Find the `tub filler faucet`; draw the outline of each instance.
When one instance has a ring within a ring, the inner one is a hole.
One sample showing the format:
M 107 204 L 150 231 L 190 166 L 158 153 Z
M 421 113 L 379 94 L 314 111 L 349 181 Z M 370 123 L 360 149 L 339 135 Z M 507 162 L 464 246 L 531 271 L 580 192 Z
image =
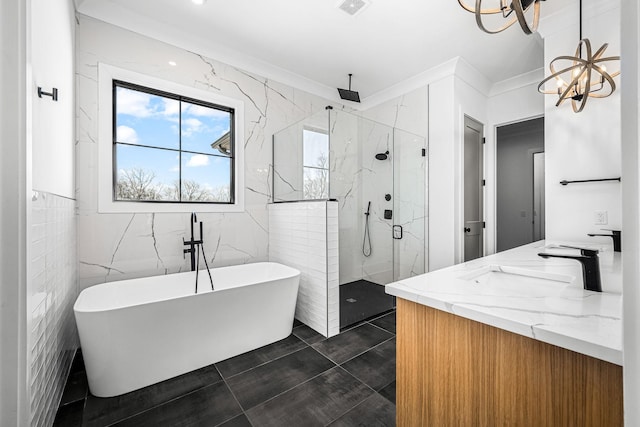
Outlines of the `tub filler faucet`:
M 203 221 L 199 222 L 200 239 L 195 239 L 194 232 L 194 224 L 198 223 L 196 213 L 192 211 L 190 221 L 190 229 L 191 233 L 190 240 L 185 241 L 183 237 L 183 245 L 189 247 L 183 250 L 183 259 L 185 254 L 190 254 L 190 259 L 191 271 L 195 271 L 196 273 L 195 293 L 197 294 L 198 290 L 198 280 L 199 266 L 200 252 L 202 249 L 202 254 L 211 284 L 211 289 L 214 290 L 213 280 L 208 265 L 207 259 L 204 251 L 203 240 Z
M 580 255 L 566 255 L 543 253 L 537 254 L 541 257 L 545 258 L 559 258 L 572 259 L 580 262 L 582 267 L 584 289 L 598 292 L 602 292 L 599 262 L 598 254 L 599 250 L 595 250 L 566 246 L 565 247 L 580 250 Z
M 190 247 L 183 250 L 183 254 L 190 254 L 191 267 L 191 271 L 196 271 L 196 250 L 197 246 L 202 244 L 202 221 L 200 224 L 200 240 L 194 240 L 194 224 L 197 223 L 197 217 L 195 212 L 192 212 L 191 215 L 190 226 L 191 236 L 189 241 L 185 241 L 183 237 L 183 245 Z

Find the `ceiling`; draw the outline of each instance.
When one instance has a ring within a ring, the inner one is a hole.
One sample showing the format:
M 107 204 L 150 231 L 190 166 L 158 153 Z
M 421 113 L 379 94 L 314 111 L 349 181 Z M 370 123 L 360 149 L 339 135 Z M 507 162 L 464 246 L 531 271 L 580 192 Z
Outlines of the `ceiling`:
M 188 0 L 77 0 L 80 13 L 156 38 L 250 71 L 332 99 L 338 98 L 336 88 L 348 88 L 348 73 L 353 73 L 352 89 L 360 92 L 361 98 L 365 99 L 454 58 L 461 57 L 483 74 L 492 84 L 543 67 L 542 40 L 538 34 L 526 36 L 516 24 L 504 32 L 493 35 L 486 34 L 477 28 L 473 14 L 463 10 L 456 0 L 372 0 L 364 10 L 353 17 L 339 9 L 337 0 L 209 0 L 200 7 Z M 542 16 L 558 11 L 573 0 L 555 0 L 541 3 Z

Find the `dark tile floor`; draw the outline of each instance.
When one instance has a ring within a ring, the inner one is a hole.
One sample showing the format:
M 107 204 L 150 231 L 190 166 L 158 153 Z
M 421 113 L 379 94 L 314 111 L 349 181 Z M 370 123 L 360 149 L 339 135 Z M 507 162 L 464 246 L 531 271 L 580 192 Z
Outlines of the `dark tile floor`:
M 303 427 L 323 426 L 395 426 L 395 310 L 384 315 L 357 325 L 330 339 L 325 338 L 305 325 L 296 322 L 292 335 L 285 339 L 253 351 L 124 395 L 111 398 L 96 398 L 89 393 L 82 357 L 79 351 L 68 379 L 54 426 L 220 426 L 229 427 L 252 426 Z
M 395 308 L 395 297 L 385 293 L 385 287 L 366 280 L 358 280 L 346 284 L 340 285 L 339 289 L 340 299 L 340 328 L 342 329 L 379 315 Z

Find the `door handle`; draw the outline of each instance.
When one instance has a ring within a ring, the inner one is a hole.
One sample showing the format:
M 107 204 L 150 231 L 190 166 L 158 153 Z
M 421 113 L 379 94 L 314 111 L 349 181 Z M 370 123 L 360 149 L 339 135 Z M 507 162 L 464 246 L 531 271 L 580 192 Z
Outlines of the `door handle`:
M 399 240 L 403 238 L 403 227 L 400 225 L 394 225 L 393 228 L 393 238 Z
M 465 227 L 464 230 L 464 232 L 468 233 L 471 232 L 471 228 L 467 227 Z

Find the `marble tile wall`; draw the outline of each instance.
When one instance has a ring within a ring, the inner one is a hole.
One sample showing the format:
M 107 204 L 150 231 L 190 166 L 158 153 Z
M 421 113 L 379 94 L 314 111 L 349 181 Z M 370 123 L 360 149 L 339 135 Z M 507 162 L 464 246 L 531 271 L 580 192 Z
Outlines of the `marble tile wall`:
M 394 280 L 400 280 L 426 272 L 426 243 L 428 239 L 427 212 L 428 188 L 427 184 L 428 168 L 428 153 L 425 138 L 411 133 L 396 129 L 394 133 L 394 152 L 398 166 L 394 172 L 394 213 L 395 217 L 394 224 L 402 226 L 402 239 L 394 241 L 394 258 L 396 267 Z M 421 152 L 424 147 L 426 155 L 423 157 Z
M 78 294 L 76 275 L 76 232 L 75 201 L 49 193 L 34 191 L 32 199 L 30 288 L 28 294 L 29 328 L 30 356 L 29 377 L 31 426 L 52 426 L 65 382 L 78 342 L 72 307 Z
M 296 311 L 296 318 L 323 335 L 328 337 L 339 334 L 338 234 L 338 206 L 336 202 L 318 201 L 304 202 L 269 204 L 269 261 L 279 262 L 300 270 L 301 274 Z
M 331 197 L 338 200 L 340 223 L 340 285 L 364 278 L 377 284 L 384 284 L 425 272 L 426 212 L 426 157 L 421 156 L 421 149 L 427 147 L 425 138 L 390 126 L 342 111 L 332 111 L 330 126 L 331 154 Z M 371 202 L 369 221 L 369 238 L 366 242 L 367 249 L 371 247 L 370 255 L 365 257 L 363 249 L 367 208 Z M 401 240 L 392 239 L 392 225 L 401 225 L 406 232 Z M 387 160 L 377 160 L 375 155 L 388 152 Z M 392 219 L 385 219 L 385 210 L 391 210 Z M 417 107 L 409 109 L 413 113 Z M 402 97 L 396 101 L 404 102 Z M 384 115 L 380 112 L 376 117 Z M 386 200 L 388 194 L 391 198 Z
M 202 213 L 197 217 L 204 222 L 205 251 L 212 267 L 261 261 L 268 259 L 268 218 L 267 205 L 271 196 L 270 164 L 272 156 L 271 137 L 274 133 L 325 108 L 329 101 L 199 55 L 79 14 L 77 29 L 76 59 L 77 103 L 77 132 L 76 155 L 77 182 L 79 281 L 81 289 L 102 282 L 127 278 L 171 273 L 186 270 L 189 262 L 182 257 L 182 238 L 188 238 L 189 214 L 167 213 L 131 214 L 103 214 L 98 212 L 98 66 L 99 62 L 205 90 L 244 101 L 245 110 L 245 211 L 241 213 Z M 168 65 L 169 60 L 177 62 L 177 66 Z

